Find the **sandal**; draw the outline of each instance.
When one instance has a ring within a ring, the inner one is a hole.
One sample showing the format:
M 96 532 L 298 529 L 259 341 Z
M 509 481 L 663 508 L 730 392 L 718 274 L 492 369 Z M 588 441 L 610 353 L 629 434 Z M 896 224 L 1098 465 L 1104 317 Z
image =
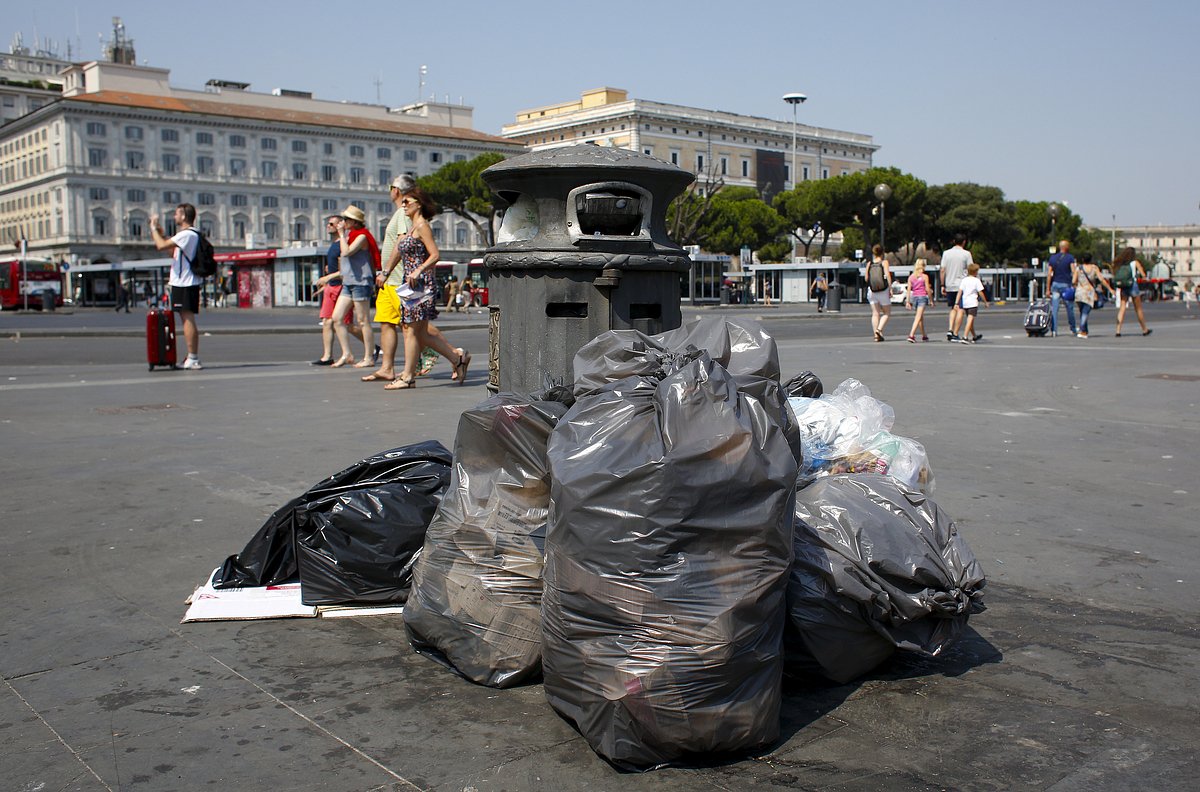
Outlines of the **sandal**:
M 410 389 L 416 387 L 415 378 L 407 379 L 402 375 L 397 377 L 388 384 L 384 386 L 384 390 L 393 390 Z
M 367 368 L 375 365 L 375 361 L 373 357 L 369 358 L 366 358 L 354 364 L 354 367 L 359 368 Z
M 361 382 L 390 382 L 394 380 L 395 376 L 384 375 L 377 371 L 365 376 L 360 377 Z
M 344 356 L 333 362 L 329 365 L 334 368 L 341 367 L 353 362 L 354 360 L 353 356 Z
M 459 354 L 459 359 L 454 368 L 455 378 L 459 385 L 465 384 L 466 379 L 467 369 L 471 361 L 472 357 L 468 350 L 462 349 Z

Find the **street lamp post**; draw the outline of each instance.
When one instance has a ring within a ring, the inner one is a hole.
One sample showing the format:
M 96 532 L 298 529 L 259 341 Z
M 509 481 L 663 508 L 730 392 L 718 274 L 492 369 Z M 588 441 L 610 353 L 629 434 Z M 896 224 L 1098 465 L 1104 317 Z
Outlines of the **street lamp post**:
M 884 230 L 885 216 L 885 207 L 886 201 L 892 196 L 892 189 L 885 183 L 880 183 L 875 187 L 874 192 L 875 197 L 880 201 L 880 246 L 884 248 L 885 242 L 885 234 Z
M 804 93 L 788 93 L 783 96 L 783 100 L 792 106 L 793 112 L 792 137 L 791 180 L 794 189 L 797 181 L 797 107 L 806 101 L 807 97 Z
M 1112 216 L 1112 223 L 1110 243 L 1110 264 L 1115 258 L 1115 239 L 1116 217 L 1114 213 Z

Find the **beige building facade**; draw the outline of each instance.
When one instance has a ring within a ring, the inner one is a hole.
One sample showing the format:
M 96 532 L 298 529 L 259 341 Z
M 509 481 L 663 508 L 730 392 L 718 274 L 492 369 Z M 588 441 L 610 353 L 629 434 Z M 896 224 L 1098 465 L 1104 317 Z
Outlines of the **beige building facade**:
M 1157 253 L 1172 271 L 1170 277 L 1181 283 L 1189 279 L 1200 283 L 1200 225 L 1152 226 L 1127 226 L 1115 228 L 1115 237 L 1118 245 L 1123 238 L 1126 245 L 1133 247 L 1147 258 Z M 1111 235 L 1114 231 L 1112 227 L 1098 229 Z
M 503 126 L 501 136 L 522 143 L 534 150 L 583 143 L 624 148 L 653 156 L 696 174 L 701 183 L 720 181 L 727 185 L 752 187 L 769 196 L 793 186 L 794 181 L 826 178 L 870 169 L 874 152 L 878 149 L 870 135 L 796 124 L 796 174 L 791 174 L 793 130 L 792 122 L 630 98 L 626 90 L 606 87 L 583 92 L 578 100 L 520 111 L 514 123 Z

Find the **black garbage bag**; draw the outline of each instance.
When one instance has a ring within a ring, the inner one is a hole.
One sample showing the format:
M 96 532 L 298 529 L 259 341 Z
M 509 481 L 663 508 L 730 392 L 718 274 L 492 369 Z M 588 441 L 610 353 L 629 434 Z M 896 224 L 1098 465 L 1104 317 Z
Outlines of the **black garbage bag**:
M 776 379 L 772 404 L 740 388 L 741 381 L 703 351 L 662 352 L 645 343 L 645 336 L 608 333 L 583 348 L 575 361 L 614 359 L 630 374 L 583 396 L 578 378 L 576 403 L 551 434 L 548 450 L 551 474 L 551 501 L 543 600 L 543 676 L 548 702 L 579 729 L 595 751 L 621 769 L 645 769 L 692 755 L 747 750 L 778 738 L 786 580 L 791 558 L 794 485 L 798 466 L 779 420 L 786 413 Z M 638 344 L 622 351 L 612 349 L 619 344 Z
M 846 682 L 871 671 L 899 648 L 935 657 L 961 635 L 970 614 L 983 610 L 984 573 L 953 522 L 930 498 L 890 477 L 876 474 L 848 474 L 824 477 L 796 493 L 795 558 L 788 587 L 789 630 L 788 667 L 818 673 L 836 682 Z
M 540 674 L 542 574 L 550 482 L 545 449 L 550 432 L 567 410 L 567 404 L 514 394 L 498 394 L 461 414 L 455 442 L 454 465 L 449 488 L 430 524 L 414 574 L 413 586 L 403 617 L 413 648 L 450 666 L 475 683 L 501 688 L 514 686 Z
M 418 513 L 428 512 L 424 519 L 427 524 L 449 479 L 451 456 L 446 448 L 433 440 L 382 452 L 363 460 L 323 480 L 273 513 L 240 553 L 226 559 L 213 581 L 216 588 L 254 587 L 271 585 L 296 578 L 300 570 L 297 564 L 296 535 L 300 514 L 304 514 L 305 536 L 322 534 L 324 519 L 318 520 L 316 514 L 330 514 L 343 496 L 352 502 L 351 493 L 384 490 L 380 507 L 353 505 L 345 507 L 362 515 L 372 511 L 386 522 L 392 519 L 391 509 L 400 508 L 399 514 L 408 514 L 409 508 L 386 493 L 410 493 L 415 499 L 411 502 Z M 327 541 L 336 547 L 339 543 L 331 530 L 323 532 L 329 540 L 313 539 L 306 563 L 309 572 L 316 571 L 316 555 Z M 346 509 L 339 509 L 339 515 L 335 520 L 344 530 L 351 520 L 351 514 L 340 514 Z M 306 604 L 318 604 L 307 600 L 308 580 L 301 579 Z M 393 563 L 394 558 L 380 556 L 378 563 Z M 406 529 L 402 526 L 396 526 L 397 535 Z M 318 591 L 323 589 L 317 579 Z M 370 526 L 369 532 L 379 530 Z M 387 543 L 376 543 L 381 548 Z

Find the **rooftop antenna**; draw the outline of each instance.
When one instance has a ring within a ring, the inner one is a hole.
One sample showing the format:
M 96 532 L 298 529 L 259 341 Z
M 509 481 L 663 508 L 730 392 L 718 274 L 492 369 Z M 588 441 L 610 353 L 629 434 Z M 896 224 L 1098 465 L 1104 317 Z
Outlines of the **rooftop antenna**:
M 383 78 L 381 70 L 373 82 L 376 88 L 377 96 L 377 103 L 382 105 L 381 92 L 381 87 L 383 83 Z
M 428 67 L 422 64 L 419 68 L 419 85 L 417 102 L 419 103 L 422 101 L 425 84 L 425 77 L 428 72 Z

